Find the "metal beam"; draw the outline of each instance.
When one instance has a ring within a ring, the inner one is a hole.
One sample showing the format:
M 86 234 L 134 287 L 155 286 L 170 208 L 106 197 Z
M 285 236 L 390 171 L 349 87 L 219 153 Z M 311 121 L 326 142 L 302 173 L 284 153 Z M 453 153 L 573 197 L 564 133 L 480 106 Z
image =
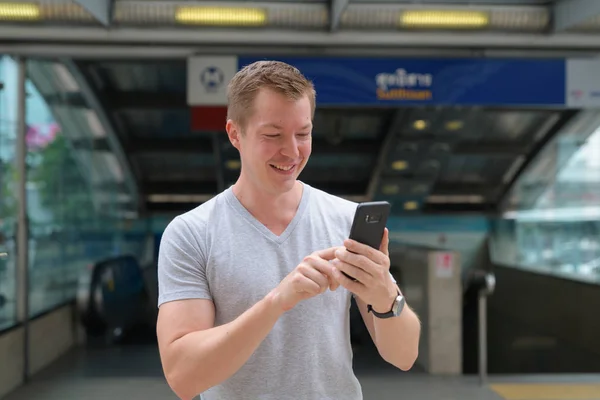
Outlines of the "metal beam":
M 178 139 L 142 138 L 132 139 L 130 144 L 126 148 L 127 152 L 137 154 L 147 152 L 192 153 L 213 154 L 214 144 L 212 137 L 206 137 L 176 138 Z M 338 145 L 329 142 L 323 139 L 315 138 L 312 144 L 312 154 L 326 155 L 347 154 L 375 154 L 379 146 L 377 141 L 366 139 L 357 139 L 347 140 Z M 237 156 L 237 149 L 231 149 L 231 154 Z M 227 157 L 230 153 L 226 151 L 222 157 Z
M 596 0 L 558 0 L 554 6 L 554 32 L 559 32 L 566 31 L 599 15 L 600 13 L 600 1 Z
M 157 194 L 162 194 L 201 195 L 218 193 L 218 183 L 215 178 L 210 180 L 181 180 L 175 181 L 171 180 L 161 181 L 147 181 L 143 183 L 146 190 L 146 195 Z M 367 181 L 351 181 L 313 179 L 309 176 L 304 176 L 304 172 L 299 179 L 314 187 L 319 188 L 333 194 L 337 194 L 358 195 L 363 196 L 367 185 Z
M 30 292 L 29 259 L 29 229 L 27 183 L 27 168 L 26 161 L 27 157 L 26 128 L 27 103 L 26 86 L 26 69 L 27 60 L 23 58 L 17 58 L 17 65 L 18 78 L 17 83 L 17 97 L 16 101 L 17 115 L 16 165 L 17 203 L 16 245 L 17 249 L 16 276 L 17 293 L 16 304 L 17 320 L 23 327 L 24 338 L 22 350 L 23 360 L 22 372 L 24 383 L 29 381 L 29 351 L 30 341 L 29 330 L 30 308 L 29 298 Z
M 330 0 L 330 31 L 334 32 L 337 31 L 340 23 L 341 17 L 343 14 L 349 3 L 349 0 Z
M 190 210 L 200 204 L 209 200 L 214 197 L 215 194 L 187 195 L 178 196 L 162 195 L 150 195 L 146 197 L 147 204 L 146 206 L 150 213 L 154 215 L 159 215 L 163 214 L 169 216 Z M 361 195 L 345 194 L 338 194 L 339 197 L 355 202 L 359 202 L 366 201 L 365 197 Z
M 425 32 L 383 32 L 343 31 L 332 34 L 330 32 L 281 30 L 273 29 L 259 31 L 208 29 L 196 30 L 166 29 L 115 28 L 108 31 L 104 28 L 11 26 L 5 25 L 2 29 L 2 40 L 7 41 L 27 42 L 38 45 L 42 43 L 83 44 L 90 46 L 97 44 L 130 46 L 134 44 L 172 45 L 259 46 L 312 46 L 319 48 L 336 46 L 353 48 L 357 46 L 382 48 L 389 47 L 448 48 L 459 49 L 467 47 L 471 49 L 554 49 L 573 49 L 600 50 L 600 42 L 596 35 L 574 34 L 561 34 L 549 35 L 514 33 L 476 33 L 478 34 Z M 18 43 L 19 47 L 26 43 Z
M 477 195 L 486 196 L 486 197 L 495 193 L 501 189 L 497 183 L 489 181 L 484 183 L 449 182 L 441 182 L 437 181 L 433 186 L 430 193 L 432 195 Z
M 200 54 L 229 55 L 264 54 L 290 56 L 315 55 L 315 46 L 297 46 L 293 47 L 282 45 L 273 46 L 257 45 L 251 47 L 226 44 L 215 47 L 208 45 L 197 45 L 193 46 L 176 44 L 168 45 L 118 45 L 92 44 L 88 45 L 74 44 L 42 44 L 30 43 L 0 44 L 0 53 L 17 56 L 50 57 L 54 58 L 73 57 L 104 61 L 108 58 L 123 60 L 162 60 L 185 59 L 191 54 Z M 558 47 L 538 48 L 484 48 L 457 48 L 438 46 L 431 44 L 426 47 L 396 47 L 371 44 L 373 45 L 358 45 L 351 47 L 342 47 L 335 45 L 324 45 L 319 47 L 320 56 L 405 57 L 441 57 L 464 58 L 472 57 L 503 58 L 579 58 L 596 57 L 600 46 L 573 48 Z
M 527 153 L 528 149 L 533 145 L 533 142 L 519 141 L 513 143 L 504 141 L 474 142 L 465 141 L 463 142 L 459 142 L 454 146 L 451 154 L 464 156 L 467 155 L 479 155 L 502 156 L 516 156 Z
M 64 105 L 77 108 L 86 108 L 88 107 L 81 93 L 77 92 L 66 93 L 64 92 L 56 92 L 56 93 L 44 95 L 44 99 L 49 106 L 58 105 Z
M 170 110 L 171 109 L 188 109 L 187 96 L 185 92 L 181 93 L 172 93 L 150 92 L 139 91 L 123 92 L 107 91 L 103 94 L 113 110 L 126 109 L 135 109 L 139 110 L 152 109 Z
M 112 11 L 114 0 L 74 0 L 89 12 L 103 25 L 107 27 L 111 26 L 112 18 Z
M 211 137 L 185 137 L 169 138 L 164 139 L 158 138 L 132 138 L 126 148 L 127 153 L 139 155 L 137 154 L 152 152 L 159 152 L 163 154 L 170 153 L 179 153 L 212 154 L 214 144 Z
M 175 181 L 171 180 L 165 181 L 145 181 L 144 186 L 146 190 L 146 195 L 157 194 L 214 194 L 218 192 L 218 184 L 215 179 L 205 180 L 199 180 L 183 180 Z

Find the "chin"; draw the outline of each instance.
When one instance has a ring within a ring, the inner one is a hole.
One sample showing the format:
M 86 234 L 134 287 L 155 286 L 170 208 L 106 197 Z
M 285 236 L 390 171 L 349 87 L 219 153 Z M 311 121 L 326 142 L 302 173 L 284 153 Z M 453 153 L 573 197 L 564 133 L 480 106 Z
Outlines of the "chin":
M 289 192 L 294 189 L 297 179 L 295 176 L 290 176 L 283 180 L 279 179 L 272 179 L 268 181 L 270 182 L 265 182 L 267 187 L 275 194 L 284 194 Z
M 273 182 L 273 185 L 276 192 L 281 193 L 286 193 L 294 189 L 296 181 L 296 178 L 289 178 L 291 179 L 284 181 L 286 182 Z

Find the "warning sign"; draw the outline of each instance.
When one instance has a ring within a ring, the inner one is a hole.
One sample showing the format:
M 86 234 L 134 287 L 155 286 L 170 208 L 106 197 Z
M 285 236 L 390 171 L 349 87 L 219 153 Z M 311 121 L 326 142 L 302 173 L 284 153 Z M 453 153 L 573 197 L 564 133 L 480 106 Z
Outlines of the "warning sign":
M 446 252 L 444 253 L 438 253 L 436 259 L 436 267 L 435 265 L 436 273 L 436 277 L 441 278 L 451 278 L 453 275 L 453 270 L 454 258 L 453 253 Z

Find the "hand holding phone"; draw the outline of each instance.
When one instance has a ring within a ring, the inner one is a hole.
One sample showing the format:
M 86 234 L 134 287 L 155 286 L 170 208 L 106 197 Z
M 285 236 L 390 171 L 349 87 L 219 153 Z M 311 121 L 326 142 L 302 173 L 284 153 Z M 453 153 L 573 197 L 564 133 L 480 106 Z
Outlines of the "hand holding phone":
M 353 222 L 349 236 L 349 239 L 364 244 L 379 250 L 391 209 L 390 203 L 383 201 L 376 201 L 374 202 L 365 202 L 358 204 L 355 213 Z M 356 281 L 355 278 L 341 271 L 348 278 Z

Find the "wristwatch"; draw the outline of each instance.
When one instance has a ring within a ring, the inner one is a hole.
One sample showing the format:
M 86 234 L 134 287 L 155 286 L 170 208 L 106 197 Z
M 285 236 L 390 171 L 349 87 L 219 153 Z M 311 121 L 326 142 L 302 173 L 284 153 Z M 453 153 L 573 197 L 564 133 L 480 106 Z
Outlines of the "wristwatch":
M 395 299 L 392 305 L 391 310 L 385 313 L 379 313 L 374 310 L 371 305 L 367 305 L 368 312 L 372 312 L 376 317 L 384 319 L 387 318 L 396 317 L 400 315 L 405 305 L 405 299 L 403 295 L 399 294 Z

